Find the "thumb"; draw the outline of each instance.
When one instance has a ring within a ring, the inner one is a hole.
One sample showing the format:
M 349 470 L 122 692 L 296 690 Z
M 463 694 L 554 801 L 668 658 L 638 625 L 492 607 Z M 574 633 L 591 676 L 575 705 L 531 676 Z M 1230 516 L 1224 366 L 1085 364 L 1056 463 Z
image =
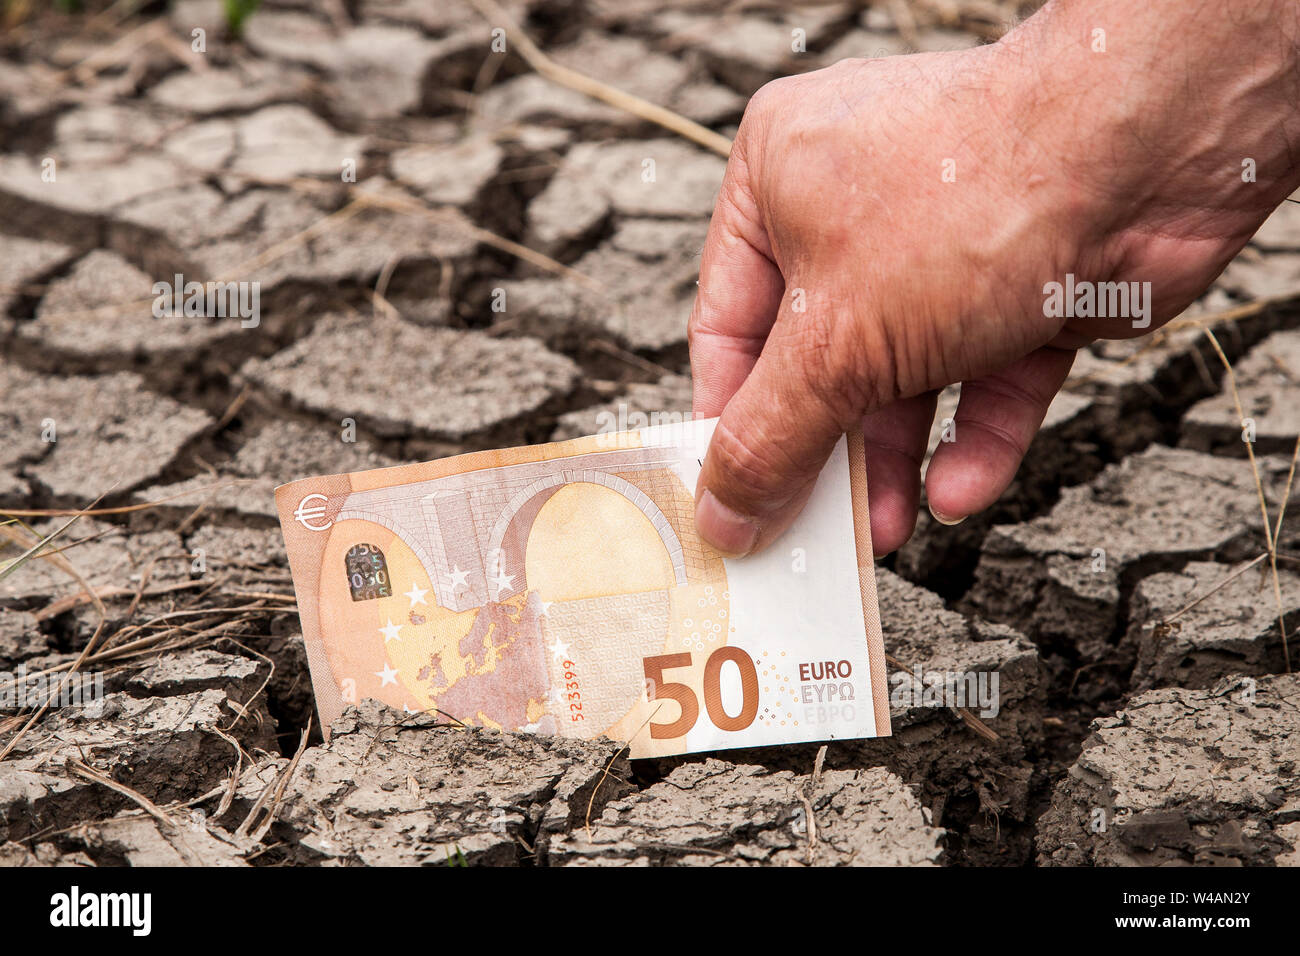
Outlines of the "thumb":
M 822 367 L 828 350 L 808 346 L 808 315 L 790 316 L 790 294 L 785 295 L 778 319 L 753 369 L 723 409 L 704 461 L 696 492 L 696 528 L 706 543 L 727 556 L 741 556 L 766 547 L 788 527 L 806 503 L 819 473 L 845 429 L 845 417 L 825 400 L 827 379 Z

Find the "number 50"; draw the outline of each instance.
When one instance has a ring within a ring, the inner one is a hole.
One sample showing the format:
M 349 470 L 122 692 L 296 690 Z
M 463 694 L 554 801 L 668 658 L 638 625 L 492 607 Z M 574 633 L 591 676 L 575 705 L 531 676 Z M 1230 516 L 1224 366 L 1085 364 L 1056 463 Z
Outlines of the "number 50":
M 717 648 L 707 659 L 703 677 L 704 702 L 711 721 L 721 730 L 734 732 L 747 728 L 754 720 L 757 714 L 759 699 L 758 677 L 753 660 L 743 649 L 732 646 Z M 665 670 L 692 666 L 692 656 L 689 652 L 643 658 L 644 675 L 655 689 L 655 699 L 668 698 L 677 701 L 681 710 L 680 718 L 668 724 L 650 723 L 651 737 L 657 739 L 672 738 L 684 735 L 694 726 L 699 714 L 699 705 L 695 692 L 687 684 L 663 681 L 663 674 Z M 732 660 L 740 670 L 742 697 L 740 712 L 733 718 L 723 707 L 720 680 L 722 665 Z

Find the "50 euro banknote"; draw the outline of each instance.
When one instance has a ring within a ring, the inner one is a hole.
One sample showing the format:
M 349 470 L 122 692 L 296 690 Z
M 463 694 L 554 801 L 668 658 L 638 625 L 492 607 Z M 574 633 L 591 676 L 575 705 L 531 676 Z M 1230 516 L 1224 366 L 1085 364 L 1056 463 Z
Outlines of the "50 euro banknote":
M 799 519 L 771 548 L 743 559 L 724 558 L 699 539 L 693 520 L 695 484 L 717 419 L 673 423 L 537 446 L 477 452 L 432 462 L 296 481 L 277 488 L 277 504 L 289 556 L 319 713 L 325 728 L 348 704 L 372 697 L 406 712 L 437 712 L 467 724 L 582 738 L 607 737 L 627 741 L 632 758 L 810 741 L 881 736 L 890 734 L 884 653 L 875 592 L 861 436 L 841 438 Z

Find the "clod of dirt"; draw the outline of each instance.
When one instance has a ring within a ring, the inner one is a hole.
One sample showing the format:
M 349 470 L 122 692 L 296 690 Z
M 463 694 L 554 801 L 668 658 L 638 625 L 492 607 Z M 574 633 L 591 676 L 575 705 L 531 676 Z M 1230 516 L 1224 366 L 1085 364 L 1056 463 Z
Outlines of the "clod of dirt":
M 1271 250 L 1300 250 L 1300 210 L 1294 202 L 1282 202 L 1257 231 L 1251 241 L 1252 245 Z
M 95 250 L 78 261 L 68 274 L 52 282 L 32 321 L 16 323 L 16 334 L 20 343 L 85 365 L 88 360 L 121 367 L 143 356 L 181 355 L 209 347 L 239 331 L 239 319 L 233 315 L 222 319 L 202 317 L 155 318 L 152 313 L 154 279 L 112 251 Z
M 49 653 L 54 649 L 50 638 L 40 631 L 38 619 L 30 612 L 0 606 L 0 669 L 10 669 L 20 661 Z M 2 682 L 9 678 L 0 678 Z
M 6 435 L 4 456 L 12 463 L 25 463 L 22 471 L 60 501 L 86 503 L 105 492 L 123 493 L 157 478 L 185 444 L 203 432 L 212 423 L 208 414 L 148 391 L 142 378 L 129 372 L 97 377 L 66 376 L 60 378 L 36 375 L 0 361 L 0 405 L 17 424 Z
M 473 5 L 465 0 L 454 0 L 446 3 L 430 4 L 422 0 L 360 0 L 355 7 L 360 20 L 416 26 L 432 35 L 442 35 L 483 26 L 484 21 Z M 498 5 L 519 22 L 526 15 L 535 0 L 505 0 Z
M 267 658 L 274 667 L 266 691 L 267 707 L 276 722 L 280 751 L 292 750 L 297 744 L 301 730 L 311 723 L 314 741 L 320 735 L 304 643 L 298 628 L 297 610 L 289 603 L 280 611 L 273 606 L 241 627 L 239 642 L 246 653 Z M 237 528 L 207 525 L 187 537 L 187 545 L 193 555 L 202 554 L 206 570 L 197 579 L 205 584 L 216 581 L 221 589 L 237 589 L 249 593 L 292 593 L 292 584 L 279 528 Z M 222 649 L 234 651 L 233 646 L 222 645 Z
M 256 236 L 244 236 L 195 248 L 191 253 L 201 275 L 228 275 L 233 272 L 262 283 L 264 292 L 283 283 L 325 286 L 349 282 L 370 284 L 391 261 L 398 275 L 418 268 L 429 271 L 431 289 L 438 288 L 432 280 L 444 267 L 464 270 L 478 249 L 471 224 L 452 208 L 425 215 L 419 205 L 407 213 L 381 207 L 341 216 L 326 227 L 318 225 L 332 210 L 318 208 L 301 198 L 272 192 L 265 196 L 265 226 Z M 377 202 L 412 203 L 378 177 L 364 181 L 357 191 L 372 194 Z M 283 254 L 266 263 L 257 263 L 258 255 L 269 240 L 287 242 Z M 274 310 L 266 309 L 269 319 Z
M 245 850 L 228 839 L 223 840 L 206 827 L 204 814 L 199 810 L 173 812 L 170 825 L 136 810 L 124 812 L 108 820 L 84 824 L 56 838 L 55 843 L 38 847 L 37 859 L 44 855 L 47 861 L 65 865 L 69 860 L 84 859 L 96 866 L 187 866 L 240 867 L 248 865 L 243 856 Z
M 662 782 L 609 804 L 588 829 L 580 825 L 548 842 L 546 861 L 551 866 L 615 865 L 837 865 L 864 866 L 937 865 L 941 856 L 943 831 L 930 826 L 929 813 L 903 781 L 883 768 L 826 771 L 816 777 L 711 759 L 678 767 Z
M 274 519 L 277 515 L 274 494 L 275 486 L 294 479 L 313 475 L 359 471 L 396 465 L 396 461 L 375 451 L 362 438 L 346 441 L 343 422 L 324 427 L 312 427 L 295 421 L 271 419 L 245 440 L 232 456 L 221 463 L 215 474 L 206 474 L 169 485 L 154 486 L 136 494 L 139 501 L 157 501 L 168 498 L 167 507 L 190 510 L 202 504 L 213 510 Z
M 90 705 L 55 708 L 19 742 L 15 751 L 0 766 L 0 841 L 21 839 L 88 820 L 104 817 L 133 804 L 126 796 L 76 773 L 71 765 L 82 761 L 94 771 L 134 790 L 156 803 L 190 799 L 217 786 L 237 760 L 232 743 L 215 732 L 219 727 L 248 750 L 273 748 L 272 723 L 258 697 L 244 718 L 235 720 L 247 699 L 215 687 L 189 693 L 138 698 L 128 693 L 110 693 Z M 241 661 L 229 684 L 242 692 L 258 675 L 247 675 Z M 165 693 L 166 685 L 155 688 L 155 693 Z
M 267 228 L 278 242 L 289 238 L 304 216 L 305 206 L 277 189 L 251 188 L 231 198 L 205 182 L 195 181 L 174 188 L 155 191 L 117 206 L 107 227 L 107 243 L 116 253 L 170 283 L 178 271 L 188 280 L 204 281 L 217 275 L 201 271 L 193 250 L 224 240 L 235 242 L 248 233 Z M 138 289 L 125 299 L 133 301 L 141 296 Z
M 51 544 L 55 548 L 67 548 L 66 552 L 52 558 L 29 559 L 0 582 L 0 603 L 16 607 L 42 600 L 71 597 L 80 594 L 83 586 L 61 566 L 65 561 L 80 573 L 88 584 L 108 596 L 103 589 L 115 587 L 131 597 L 146 567 L 150 570 L 150 580 L 154 585 L 174 583 L 188 578 L 190 560 L 175 532 L 161 531 L 130 535 L 122 527 L 82 516 Z M 70 520 L 66 517 L 40 521 L 31 526 L 34 533 L 43 537 L 64 526 Z M 18 551 L 3 551 L 5 560 L 18 555 Z
M 266 664 L 249 657 L 227 654 L 212 649 L 202 648 L 187 652 L 165 654 L 154 660 L 127 681 L 127 693 L 140 698 L 173 696 L 196 693 L 211 689 L 220 690 L 230 700 L 238 702 L 251 699 L 265 681 L 270 669 Z
M 215 66 L 201 72 L 193 71 L 176 72 L 166 77 L 148 91 L 148 96 L 154 102 L 173 111 L 199 116 L 248 112 L 279 102 L 302 101 L 311 91 L 310 75 L 307 71 L 259 60 L 233 62 L 228 68 Z
M 303 106 L 287 104 L 267 107 L 240 119 L 233 125 L 238 154 L 230 164 L 231 170 L 261 179 L 286 180 L 296 176 L 337 176 L 340 172 L 342 158 L 359 159 L 366 146 L 364 138 L 340 134 Z
M 582 825 L 590 804 L 594 820 L 608 801 L 625 793 L 626 761 L 618 757 L 620 744 L 603 739 L 590 742 L 440 725 L 431 717 L 401 714 L 369 699 L 334 722 L 330 744 L 307 748 L 285 787 L 273 834 L 290 845 L 287 855 L 292 862 L 385 865 L 509 865 L 532 862 L 553 834 Z M 263 766 L 241 789 L 241 800 L 251 801 L 289 761 L 281 759 Z
M 505 153 L 501 146 L 488 136 L 477 136 L 443 144 L 414 146 L 393 153 L 390 160 L 392 174 L 396 181 L 410 188 L 431 204 L 465 206 L 474 202 L 486 184 L 499 172 Z
M 7 842 L 0 845 L 0 867 L 74 867 L 95 866 L 94 861 L 83 852 L 63 853 L 54 844 L 49 842 L 37 844 L 34 851 L 19 843 Z
M 1300 254 L 1290 253 L 1274 253 L 1264 256 L 1256 249 L 1248 247 L 1228 265 L 1218 282 L 1224 288 L 1247 299 L 1257 299 L 1290 294 L 1300 285 Z
M 336 32 L 328 19 L 311 15 L 310 11 L 277 9 L 258 10 L 244 22 L 243 38 L 255 54 L 264 59 L 312 66 L 322 70 L 328 69 L 331 58 L 339 53 Z
M 1020 525 L 995 527 L 987 539 L 965 607 L 988 617 L 1016 625 L 1046 650 L 1087 668 L 1076 673 L 1072 691 L 1086 699 L 1114 696 L 1123 690 L 1114 671 L 1125 664 L 1112 656 L 1125 621 L 1125 606 L 1132 588 L 1145 575 L 1178 569 L 1191 560 L 1241 561 L 1263 551 L 1259 504 L 1251 471 L 1245 464 L 1180 449 L 1153 446 L 1110 467 L 1091 484 L 1066 489 L 1050 514 Z M 1285 479 L 1287 462 L 1276 458 L 1259 459 L 1266 489 L 1275 499 Z
M 304 66 L 323 74 L 330 110 L 353 121 L 388 120 L 419 109 L 425 96 L 427 77 L 436 76 L 447 59 L 457 57 L 471 40 L 466 36 L 435 40 L 410 27 L 380 23 L 357 24 L 339 32 L 331 23 L 301 12 L 266 10 L 251 16 L 245 25 L 244 40 L 256 54 L 289 66 Z M 480 59 L 487 45 L 477 36 Z
M 1197 450 L 1242 457 L 1247 456 L 1247 442 L 1253 442 L 1255 455 L 1290 454 L 1300 433 L 1300 329 L 1275 333 L 1256 346 L 1234 366 L 1234 378 L 1242 408 L 1239 413 L 1230 387 L 1226 379 L 1219 395 L 1199 401 L 1183 416 L 1181 445 Z
M 670 53 L 688 50 L 703 60 L 709 70 L 735 90 L 749 96 L 765 83 L 779 76 L 801 72 L 819 65 L 815 57 L 794 52 L 792 28 L 796 26 L 804 30 L 806 47 L 814 49 L 833 33 L 834 23 L 814 17 L 792 17 L 792 25 L 757 15 L 736 15 L 698 14 L 669 10 L 655 18 L 654 28 L 665 35 L 658 45 Z
M 199 578 L 220 578 L 225 584 L 251 591 L 272 590 L 291 583 L 283 540 L 278 526 L 252 527 L 236 527 L 208 523 L 186 537 L 187 552 L 196 557 L 202 554 L 203 568 Z
M 498 339 L 476 331 L 424 329 L 390 316 L 329 316 L 319 321 L 311 334 L 272 358 L 253 360 L 243 368 L 244 376 L 308 409 L 337 420 L 347 416 L 383 435 L 403 435 L 414 432 L 453 440 L 490 428 L 537 408 L 551 398 L 567 393 L 578 379 L 578 368 L 570 359 L 549 351 L 536 339 Z M 367 343 L 364 351 L 356 348 L 358 341 Z
M 35 298 L 40 290 L 34 288 L 28 289 L 49 273 L 58 269 L 71 258 L 74 250 L 63 244 L 38 240 L 30 240 L 8 235 L 0 235 L 0 331 L 5 330 L 10 309 L 25 298 Z
M 1248 679 L 1228 679 L 1212 689 L 1163 689 L 1140 694 L 1115 716 L 1096 721 L 1080 757 L 1056 791 L 1051 809 L 1040 819 L 1037 842 L 1041 865 L 1262 865 L 1297 862 L 1300 832 L 1296 822 L 1300 793 L 1295 739 L 1300 732 L 1300 676 L 1261 677 L 1253 686 Z
M 977 692 L 968 693 L 966 708 L 1001 738 L 990 742 L 970 728 L 952 708 L 926 700 L 923 692 L 903 694 L 905 687 L 916 688 L 899 667 L 889 666 L 893 737 L 876 740 L 848 741 L 830 746 L 828 766 L 867 766 L 881 763 L 910 783 L 933 811 L 936 823 L 961 832 L 948 849 L 958 858 L 970 863 L 1004 863 L 1028 857 L 1028 820 L 1033 757 L 1042 744 L 1042 720 L 1045 691 L 1041 664 L 1033 644 L 1011 628 L 958 614 L 946 608 L 940 598 L 883 569 L 877 569 L 877 590 L 881 607 L 889 610 L 882 620 L 886 653 L 924 680 L 933 674 L 974 675 L 976 692 L 982 681 L 995 713 L 988 713 Z
M 186 176 L 177 164 L 155 152 L 104 158 L 69 158 L 56 166 L 57 188 L 42 179 L 41 157 L 12 154 L 0 154 L 0 222 L 23 221 L 40 234 L 34 237 L 73 242 L 82 245 L 93 244 L 94 233 L 87 235 L 87 227 L 97 228 L 100 216 L 117 206 L 156 190 L 179 186 Z
M 463 274 L 478 253 L 472 225 L 451 207 L 425 214 L 426 207 L 382 178 L 370 177 L 357 186 L 351 200 L 368 208 L 344 207 L 341 193 L 326 186 L 310 191 L 261 187 L 260 182 L 276 180 L 254 169 L 240 174 L 240 158 L 222 161 L 224 187 L 237 195 L 227 199 L 211 187 L 195 180 L 177 188 L 161 188 L 117 205 L 106 227 L 106 242 L 147 271 L 169 282 L 178 272 L 188 282 L 235 276 L 242 282 L 259 284 L 259 323 L 243 326 L 244 315 L 223 322 L 234 327 L 236 344 L 247 352 L 270 332 L 291 334 L 303 317 L 303 288 L 339 295 L 339 284 L 371 284 L 387 265 L 401 280 L 423 280 L 431 299 L 445 268 Z M 337 179 L 351 160 L 359 176 L 365 171 L 359 142 L 345 141 L 313 118 L 300 117 L 302 128 L 293 127 L 306 143 L 335 136 L 340 142 L 301 148 L 330 157 L 328 174 L 318 158 L 310 172 Z M 243 156 L 282 155 L 274 137 L 290 135 L 276 125 L 265 129 L 262 124 L 276 120 L 276 106 L 248 117 L 236 132 L 252 138 Z M 183 317 L 155 322 L 196 325 L 196 319 Z M 276 255 L 263 255 L 271 247 Z
M 564 280 L 534 278 L 505 282 L 507 319 L 521 331 L 539 336 L 557 347 L 575 344 L 593 334 L 608 336 L 630 349 L 658 350 L 686 344 L 687 323 L 695 293 L 699 267 L 699 253 L 708 225 L 702 220 L 687 222 L 634 219 L 623 222 L 608 240 L 573 264 L 575 269 L 585 275 L 601 275 L 603 287 L 593 291 Z
M 701 218 L 709 215 L 725 166 L 725 159 L 677 139 L 580 143 L 569 150 L 554 177 L 528 207 L 530 233 L 540 249 L 557 252 L 592 234 L 612 212 L 622 217 Z
M 1278 611 L 1268 565 L 1264 562 L 1228 581 L 1229 576 L 1243 568 L 1208 562 L 1191 562 L 1179 572 L 1156 574 L 1141 580 L 1134 594 L 1123 652 L 1136 658 L 1130 685 L 1134 691 L 1169 686 L 1200 688 L 1211 686 L 1231 674 L 1256 675 L 1281 672 L 1285 665 L 1281 635 L 1278 630 Z M 1289 636 L 1295 631 L 1300 607 L 1300 577 L 1281 566 L 1278 574 Z M 1292 642 L 1292 658 L 1300 663 L 1300 643 Z

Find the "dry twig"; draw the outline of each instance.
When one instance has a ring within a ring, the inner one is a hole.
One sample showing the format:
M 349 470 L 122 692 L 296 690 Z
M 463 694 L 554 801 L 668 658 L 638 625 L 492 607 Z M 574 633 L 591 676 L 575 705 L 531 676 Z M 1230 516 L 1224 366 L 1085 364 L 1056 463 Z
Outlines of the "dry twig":
M 730 156 L 731 140 L 679 114 L 557 63 L 538 48 L 532 40 L 494 0 L 470 0 L 485 19 L 506 29 L 521 57 L 539 74 L 552 81 L 660 126 L 725 157 Z
M 1277 610 L 1278 624 L 1281 637 L 1286 673 L 1291 673 L 1288 638 L 1285 620 L 1285 608 L 1281 593 L 1280 581 L 1277 569 L 1277 547 L 1267 508 L 1267 502 L 1259 469 L 1252 442 L 1246 441 L 1246 448 L 1248 459 L 1251 466 L 1262 515 L 1267 556 L 1269 560 Z M 1235 374 L 1229 361 L 1213 332 L 1208 326 L 1204 326 L 1204 332 L 1225 368 L 1225 373 L 1238 419 L 1243 422 L 1246 418 L 1235 379 Z M 1295 455 L 1293 455 L 1292 465 L 1284 498 L 1289 495 L 1295 468 Z M 1300 438 L 1297 439 L 1296 454 L 1300 454 Z M 1281 523 L 1279 518 L 1278 535 L 1281 530 Z

